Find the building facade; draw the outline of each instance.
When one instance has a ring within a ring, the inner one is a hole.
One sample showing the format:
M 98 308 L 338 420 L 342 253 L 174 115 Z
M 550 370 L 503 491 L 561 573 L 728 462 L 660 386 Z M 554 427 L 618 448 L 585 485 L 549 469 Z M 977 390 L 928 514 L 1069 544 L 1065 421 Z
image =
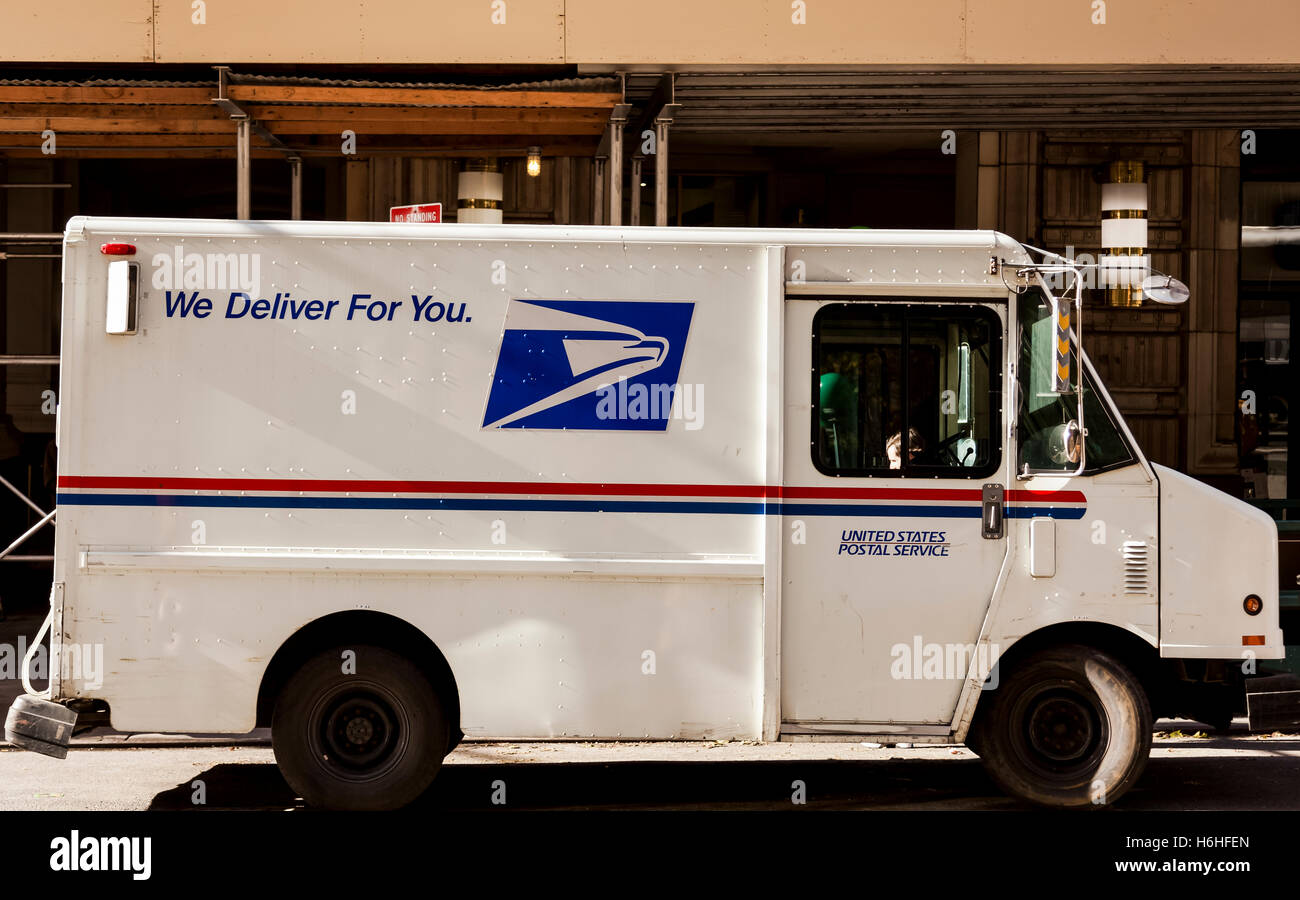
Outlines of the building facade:
M 384 220 L 395 204 L 441 202 L 447 215 L 503 222 L 723 226 L 996 228 L 1034 246 L 1089 255 L 1136 249 L 1191 287 L 1191 303 L 1169 308 L 1101 287 L 1088 291 L 1083 317 L 1088 351 L 1149 457 L 1270 506 L 1281 519 L 1300 496 L 1300 453 L 1289 432 L 1289 407 L 1300 387 L 1290 359 L 1300 274 L 1300 12 L 1292 0 L 1191 0 L 1178 6 L 1103 0 L 1042 4 L 1011 0 L 925 0 L 889 5 L 839 0 L 664 0 L 653 7 L 598 0 L 397 0 L 384 4 L 233 0 L 51 0 L 8 14 L 0 36 L 0 474 L 17 490 L 0 500 L 0 545 L 38 524 L 53 504 L 53 410 L 58 388 L 59 304 L 58 232 L 75 214 Z M 7 590 L 44 589 L 48 528 L 5 563 Z

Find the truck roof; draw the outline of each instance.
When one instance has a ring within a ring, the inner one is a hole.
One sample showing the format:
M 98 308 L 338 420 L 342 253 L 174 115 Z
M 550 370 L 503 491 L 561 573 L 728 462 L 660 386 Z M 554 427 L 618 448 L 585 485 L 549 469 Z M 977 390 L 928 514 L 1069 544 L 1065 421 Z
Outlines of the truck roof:
M 1008 235 L 990 230 L 852 229 L 799 229 L 508 224 L 492 225 L 281 220 L 252 220 L 75 216 L 66 223 L 65 242 L 76 242 L 84 231 L 98 234 L 236 238 L 261 236 L 383 240 L 495 240 L 606 242 L 654 244 L 833 246 L 894 247 L 1000 251 L 1009 261 L 1029 263 L 1030 259 L 1022 244 Z

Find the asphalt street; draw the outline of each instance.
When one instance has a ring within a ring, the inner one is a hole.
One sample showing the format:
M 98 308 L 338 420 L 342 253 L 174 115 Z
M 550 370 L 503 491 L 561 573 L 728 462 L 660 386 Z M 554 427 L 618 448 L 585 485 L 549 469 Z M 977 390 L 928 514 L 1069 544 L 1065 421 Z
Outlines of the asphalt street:
M 871 748 L 858 743 L 470 743 L 457 748 L 418 807 L 449 810 L 664 809 L 1012 810 L 1026 808 L 999 793 L 971 752 L 955 747 Z M 77 744 L 63 761 L 9 748 L 0 749 L 0 810 L 300 810 L 304 807 L 278 773 L 270 746 L 261 744 L 150 745 L 147 737 Z M 1300 810 L 1300 735 L 1254 736 L 1239 726 L 1227 736 L 1177 737 L 1161 731 L 1142 781 L 1115 805 L 1119 810 Z M 806 785 L 806 804 L 791 801 L 796 780 Z M 1170 728 L 1194 729 L 1190 723 L 1161 723 Z

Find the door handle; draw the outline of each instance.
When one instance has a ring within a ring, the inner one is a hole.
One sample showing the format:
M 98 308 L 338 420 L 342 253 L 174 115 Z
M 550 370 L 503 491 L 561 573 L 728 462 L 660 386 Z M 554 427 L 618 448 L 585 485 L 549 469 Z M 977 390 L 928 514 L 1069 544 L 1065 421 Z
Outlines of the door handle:
M 987 539 L 1002 539 L 1005 533 L 1004 524 L 1004 487 L 1000 484 L 993 483 L 982 485 L 982 538 Z

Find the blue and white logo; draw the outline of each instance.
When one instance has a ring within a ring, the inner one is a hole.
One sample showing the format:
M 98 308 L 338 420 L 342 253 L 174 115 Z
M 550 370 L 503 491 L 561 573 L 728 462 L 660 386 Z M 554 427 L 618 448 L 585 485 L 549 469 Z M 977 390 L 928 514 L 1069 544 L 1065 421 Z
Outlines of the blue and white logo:
M 665 431 L 695 303 L 678 301 L 564 301 L 514 299 L 510 304 L 482 427 L 486 428 L 600 429 Z M 609 397 L 617 392 L 626 407 L 628 396 L 645 400 L 638 415 L 608 415 Z

